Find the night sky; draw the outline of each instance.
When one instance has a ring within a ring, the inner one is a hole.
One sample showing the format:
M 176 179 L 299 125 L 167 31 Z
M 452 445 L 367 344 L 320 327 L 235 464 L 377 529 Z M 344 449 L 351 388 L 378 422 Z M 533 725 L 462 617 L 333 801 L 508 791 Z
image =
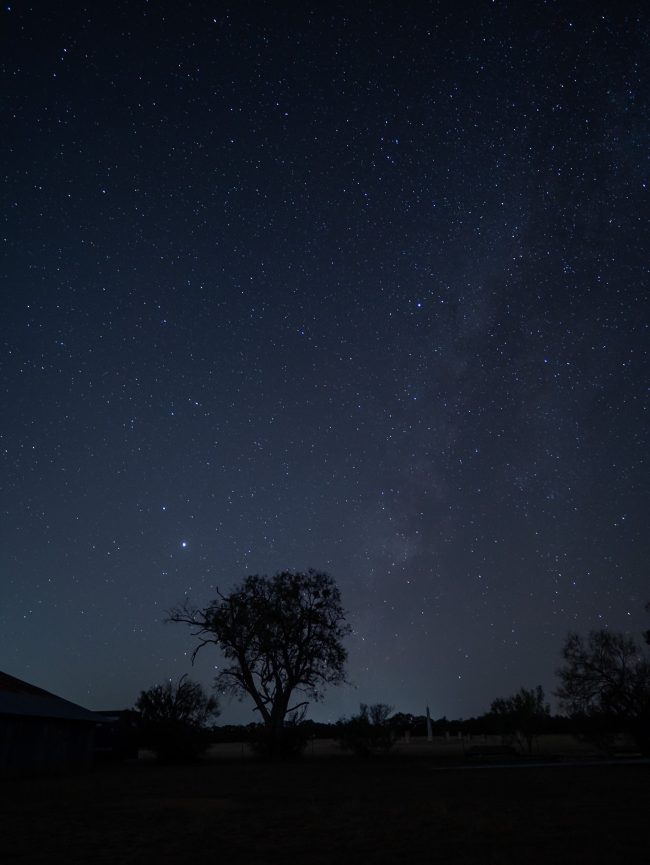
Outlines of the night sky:
M 464 718 L 487 710 L 492 699 L 541 683 L 550 696 L 565 634 L 603 627 L 638 634 L 650 625 L 643 606 L 650 598 L 646 419 L 647 363 L 649 76 L 650 14 L 640 2 L 601 2 L 261 3 L 123 1 L 107 3 L 10 3 L 1 12 L 2 334 L 0 668 L 92 709 L 132 707 L 141 689 L 186 672 L 209 687 L 219 655 L 204 649 L 192 671 L 190 629 L 164 622 L 166 611 L 187 594 L 200 605 L 252 574 L 314 567 L 337 579 L 354 632 L 348 640 L 351 687 L 332 689 L 309 717 L 331 721 L 367 702 L 388 702 L 403 711 Z M 248 704 L 224 703 L 221 723 L 255 720 Z

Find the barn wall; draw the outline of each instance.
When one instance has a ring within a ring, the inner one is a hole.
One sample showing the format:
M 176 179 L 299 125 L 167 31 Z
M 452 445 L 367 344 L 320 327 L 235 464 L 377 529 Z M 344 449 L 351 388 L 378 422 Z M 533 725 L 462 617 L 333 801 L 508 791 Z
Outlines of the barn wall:
M 92 761 L 94 724 L 69 720 L 5 715 L 0 717 L 0 772 L 5 775 L 13 775 L 25 773 L 73 770 L 88 767 Z

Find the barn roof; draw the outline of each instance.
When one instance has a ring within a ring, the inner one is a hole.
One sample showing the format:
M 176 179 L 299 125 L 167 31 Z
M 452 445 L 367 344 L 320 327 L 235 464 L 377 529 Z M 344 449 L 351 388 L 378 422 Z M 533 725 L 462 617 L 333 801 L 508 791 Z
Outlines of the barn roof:
M 0 671 L 0 715 L 25 716 L 61 719 L 96 723 L 98 719 L 93 713 L 76 704 L 55 695 L 45 690 Z

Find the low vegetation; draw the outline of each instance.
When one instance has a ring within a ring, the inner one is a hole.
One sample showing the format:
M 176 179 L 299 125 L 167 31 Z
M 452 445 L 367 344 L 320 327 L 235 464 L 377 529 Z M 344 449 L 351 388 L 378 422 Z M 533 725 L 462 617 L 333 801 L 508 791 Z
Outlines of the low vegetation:
M 135 706 L 139 713 L 139 738 L 142 745 L 155 753 L 163 761 L 183 761 L 196 759 L 211 741 L 206 726 L 209 719 L 217 717 L 219 713 L 218 702 L 214 696 L 208 696 L 200 684 L 190 681 L 184 675 L 177 684 L 170 681 L 141 692 Z

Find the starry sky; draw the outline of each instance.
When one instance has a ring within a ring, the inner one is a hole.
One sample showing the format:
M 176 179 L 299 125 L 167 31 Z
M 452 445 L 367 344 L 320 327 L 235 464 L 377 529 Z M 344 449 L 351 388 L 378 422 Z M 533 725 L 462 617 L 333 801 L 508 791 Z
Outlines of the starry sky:
M 647 360 L 649 69 L 650 15 L 642 3 L 490 0 L 387 3 L 156 2 L 117 0 L 111 3 L 12 3 L 2 6 L 2 194 L 0 668 L 93 709 L 131 707 L 142 688 L 186 672 L 209 687 L 220 657 L 205 649 L 192 671 L 190 629 L 164 622 L 166 611 L 187 594 L 200 605 L 252 574 L 314 567 L 337 579 L 353 631 L 348 641 L 350 687 L 333 689 L 309 717 L 331 721 L 367 702 L 388 702 L 403 711 L 468 718 L 522 686 L 553 690 L 565 633 L 607 627 L 637 635 L 648 626 Z M 224 703 L 221 723 L 254 720 L 249 704 Z

